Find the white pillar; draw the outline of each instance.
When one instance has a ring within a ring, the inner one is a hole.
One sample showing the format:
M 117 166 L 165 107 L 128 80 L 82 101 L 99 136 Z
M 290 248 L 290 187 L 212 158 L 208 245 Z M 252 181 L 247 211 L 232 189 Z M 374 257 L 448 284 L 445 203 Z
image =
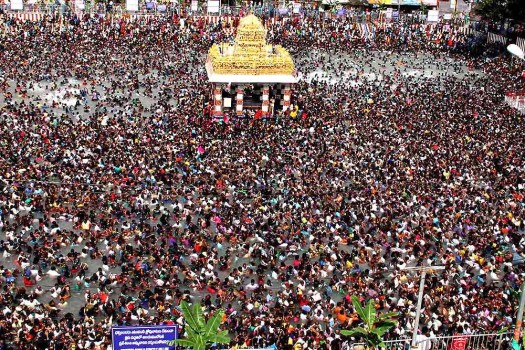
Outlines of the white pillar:
M 268 84 L 264 84 L 262 90 L 262 112 L 264 116 L 268 115 L 269 113 L 269 86 Z
M 219 85 L 215 85 L 213 89 L 213 102 L 214 100 L 213 109 L 213 116 L 222 116 L 222 109 L 223 105 L 222 100 L 222 89 Z
M 243 103 L 244 91 L 244 87 L 241 85 L 239 85 L 236 90 L 237 93 L 236 98 L 236 111 L 237 115 L 242 115 L 243 113 Z
M 283 96 L 283 111 L 287 111 L 290 107 L 291 101 L 291 91 L 290 84 L 285 84 Z

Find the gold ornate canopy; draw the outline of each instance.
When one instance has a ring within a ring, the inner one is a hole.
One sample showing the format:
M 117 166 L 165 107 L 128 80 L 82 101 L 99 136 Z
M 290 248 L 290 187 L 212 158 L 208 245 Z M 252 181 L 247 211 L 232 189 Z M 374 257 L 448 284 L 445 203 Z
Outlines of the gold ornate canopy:
M 209 73 L 217 74 L 238 75 L 293 75 L 295 71 L 294 63 L 288 51 L 280 46 L 266 44 L 266 31 L 260 20 L 255 15 L 248 15 L 240 20 L 234 45 L 226 43 L 215 44 L 210 48 L 207 61 L 207 68 Z

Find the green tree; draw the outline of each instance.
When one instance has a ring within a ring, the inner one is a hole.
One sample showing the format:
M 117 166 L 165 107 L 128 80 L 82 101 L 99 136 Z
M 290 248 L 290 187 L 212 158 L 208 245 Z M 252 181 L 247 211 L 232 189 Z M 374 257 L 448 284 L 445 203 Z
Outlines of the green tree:
M 374 302 L 371 298 L 365 306 L 361 305 L 360 301 L 356 296 L 352 296 L 352 304 L 363 324 L 363 327 L 358 327 L 348 330 L 341 330 L 341 334 L 345 335 L 345 336 L 358 337 L 362 338 L 366 343 L 367 349 L 373 349 L 379 347 L 384 348 L 385 344 L 383 341 L 383 336 L 393 327 L 397 324 L 397 320 L 393 318 L 399 315 L 397 312 L 383 313 L 381 314 L 377 313 Z
M 219 331 L 220 326 L 224 313 L 223 309 L 218 310 L 206 321 L 200 304 L 195 304 L 191 307 L 186 301 L 181 301 L 180 306 L 186 323 L 185 328 L 186 337 L 183 339 L 177 339 L 169 344 L 170 346 L 177 345 L 195 350 L 204 350 L 210 345 L 214 343 L 223 344 L 227 344 L 230 342 L 230 338 L 226 330 Z
M 521 22 L 525 22 L 525 7 L 523 4 L 523 0 L 480 0 L 474 7 L 475 13 L 483 17 L 483 18 L 492 20 L 498 22 L 502 22 L 508 19 L 512 19 Z
M 426 5 L 422 2 L 420 6 L 420 10 L 423 14 L 427 15 L 428 13 L 428 9 Z

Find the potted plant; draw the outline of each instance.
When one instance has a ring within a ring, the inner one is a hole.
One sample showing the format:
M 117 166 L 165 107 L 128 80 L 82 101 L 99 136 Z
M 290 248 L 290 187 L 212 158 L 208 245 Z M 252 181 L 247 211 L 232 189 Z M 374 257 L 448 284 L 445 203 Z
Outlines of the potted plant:
M 349 330 L 341 330 L 341 334 L 351 337 L 360 337 L 366 344 L 366 349 L 373 349 L 384 348 L 383 336 L 392 328 L 397 324 L 397 320 L 393 319 L 399 314 L 397 312 L 381 313 L 383 314 L 378 313 L 375 307 L 374 299 L 370 299 L 364 307 L 356 296 L 352 296 L 351 298 L 353 306 L 364 326 L 357 327 Z
M 191 307 L 184 299 L 180 304 L 185 322 L 185 338 L 181 339 L 177 339 L 169 344 L 170 346 L 177 345 L 195 350 L 204 350 L 208 348 L 213 344 L 227 344 L 230 342 L 230 338 L 226 330 L 220 331 L 219 330 L 224 313 L 224 309 L 219 309 L 206 321 L 201 304 L 195 304 Z

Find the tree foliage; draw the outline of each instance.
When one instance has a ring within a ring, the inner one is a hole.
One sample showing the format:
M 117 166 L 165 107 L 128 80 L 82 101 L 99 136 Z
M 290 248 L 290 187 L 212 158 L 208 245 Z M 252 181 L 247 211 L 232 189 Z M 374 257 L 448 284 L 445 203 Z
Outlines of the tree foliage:
M 519 22 L 525 22 L 525 5 L 523 0 L 481 0 L 474 6 L 475 13 L 481 16 L 485 19 L 489 19 L 498 22 L 502 22 L 508 19 L 512 19 Z
M 366 343 L 368 348 L 385 347 L 385 343 L 383 341 L 383 336 L 393 327 L 397 324 L 397 320 L 393 319 L 399 314 L 396 312 L 378 314 L 375 308 L 374 302 L 371 298 L 365 306 L 361 305 L 360 301 L 356 296 L 352 296 L 352 304 L 363 324 L 363 327 L 358 327 L 348 330 L 342 330 L 341 334 L 348 336 L 362 338 Z
M 186 337 L 183 339 L 177 339 L 169 345 L 177 345 L 195 350 L 205 350 L 207 346 L 214 343 L 221 344 L 227 344 L 230 342 L 230 338 L 226 330 L 220 331 L 219 330 L 224 313 L 224 310 L 220 309 L 218 310 L 206 321 L 200 304 L 195 304 L 191 306 L 185 301 L 181 301 L 180 305 L 186 325 L 185 327 Z

